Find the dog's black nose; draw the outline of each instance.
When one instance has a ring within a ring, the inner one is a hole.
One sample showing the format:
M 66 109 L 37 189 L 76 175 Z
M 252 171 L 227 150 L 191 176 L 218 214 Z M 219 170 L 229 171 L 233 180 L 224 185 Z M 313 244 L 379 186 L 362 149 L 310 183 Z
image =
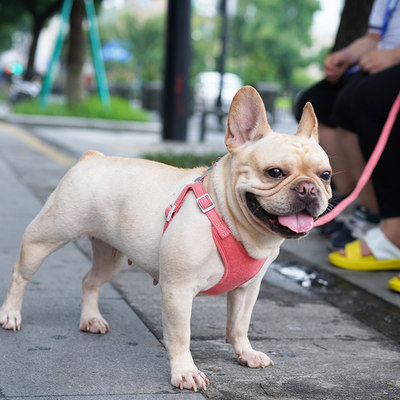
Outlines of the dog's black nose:
M 298 183 L 295 188 L 296 191 L 299 198 L 307 204 L 316 199 L 317 197 L 318 190 L 316 186 L 311 182 L 305 181 Z

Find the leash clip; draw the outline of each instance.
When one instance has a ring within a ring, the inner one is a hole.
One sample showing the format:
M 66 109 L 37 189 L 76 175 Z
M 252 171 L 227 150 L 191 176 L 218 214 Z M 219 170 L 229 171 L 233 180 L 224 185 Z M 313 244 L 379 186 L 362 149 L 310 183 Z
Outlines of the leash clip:
M 215 166 L 219 159 L 219 158 L 209 166 L 206 172 L 202 175 L 196 178 L 194 181 L 195 182 L 203 181 L 203 180 L 206 176 Z

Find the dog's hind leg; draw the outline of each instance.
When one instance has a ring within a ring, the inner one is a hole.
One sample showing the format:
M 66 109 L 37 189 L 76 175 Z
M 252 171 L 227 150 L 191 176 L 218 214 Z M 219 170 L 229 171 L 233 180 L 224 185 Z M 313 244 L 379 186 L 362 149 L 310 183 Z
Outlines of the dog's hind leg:
M 99 291 L 102 285 L 115 277 L 120 270 L 122 266 L 125 256 L 120 252 L 101 240 L 96 238 L 91 238 L 93 253 L 93 262 L 91 270 L 86 275 L 83 279 L 82 284 L 83 291 L 82 298 L 82 308 L 80 324 L 80 330 L 87 331 L 93 333 L 105 333 L 110 329 L 108 324 L 99 311 L 98 302 Z
M 11 283 L 5 299 L 0 311 L 0 324 L 3 328 L 13 330 L 19 330 L 21 327 L 21 309 L 25 290 L 30 280 L 46 258 L 52 253 L 74 239 L 85 235 L 81 221 L 82 207 L 76 207 L 79 199 L 75 199 L 75 204 L 72 198 L 67 201 L 59 195 L 61 184 L 57 188 L 50 196 L 48 200 L 34 220 L 27 227 L 23 236 L 19 260 L 14 266 Z
M 37 224 L 34 220 L 26 229 L 23 239 L 19 259 L 14 266 L 13 270 L 11 283 L 0 311 L 0 324 L 3 328 L 11 330 L 20 330 L 22 322 L 21 315 L 21 309 L 25 290 L 30 280 L 46 258 L 50 254 L 70 241 L 68 239 L 58 239 L 47 232 L 45 237 L 39 232 L 37 228 Z

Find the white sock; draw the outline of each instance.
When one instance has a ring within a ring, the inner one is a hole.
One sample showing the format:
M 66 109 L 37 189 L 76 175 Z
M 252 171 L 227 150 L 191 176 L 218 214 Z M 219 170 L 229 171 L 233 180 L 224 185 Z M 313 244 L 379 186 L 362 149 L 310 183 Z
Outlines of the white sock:
M 377 227 L 372 229 L 367 232 L 363 239 L 366 243 L 371 251 L 373 255 L 377 260 L 390 259 L 395 259 L 400 258 L 400 249 L 395 245 L 387 238 L 379 227 Z

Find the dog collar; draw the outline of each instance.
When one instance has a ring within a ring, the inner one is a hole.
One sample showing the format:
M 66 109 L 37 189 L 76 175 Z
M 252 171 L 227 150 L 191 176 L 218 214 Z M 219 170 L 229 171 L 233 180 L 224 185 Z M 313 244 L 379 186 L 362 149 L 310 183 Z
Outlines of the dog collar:
M 225 269 L 224 274 L 220 281 L 215 285 L 202 293 L 210 295 L 215 295 L 225 293 L 235 289 L 250 280 L 261 270 L 267 259 L 255 259 L 249 256 L 242 244 L 234 238 L 229 228 L 216 211 L 214 203 L 209 194 L 206 192 L 202 182 L 208 171 L 205 174 L 198 178 L 192 183 L 185 186 L 175 202 L 170 205 L 165 211 L 166 219 L 163 232 L 163 235 L 173 218 L 181 207 L 189 191 L 193 192 L 201 212 L 207 216 L 211 223 L 212 234 L 213 238 L 224 264 Z

